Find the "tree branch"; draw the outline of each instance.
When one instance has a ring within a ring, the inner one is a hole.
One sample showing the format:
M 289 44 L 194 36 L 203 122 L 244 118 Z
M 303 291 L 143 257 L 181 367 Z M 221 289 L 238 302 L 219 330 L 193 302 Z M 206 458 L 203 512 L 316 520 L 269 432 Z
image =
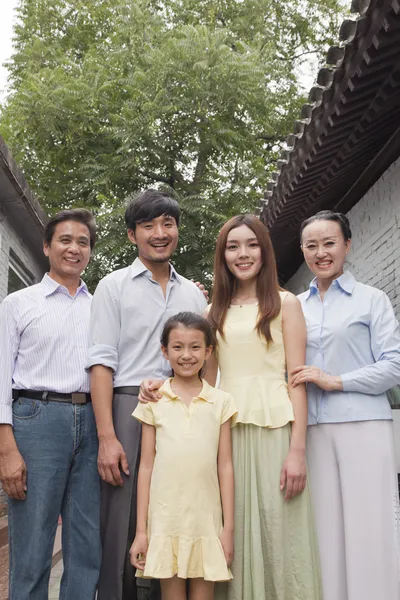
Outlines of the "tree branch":
M 318 53 L 319 49 L 312 49 L 314 50 L 305 51 L 293 56 L 289 57 L 282 57 L 278 56 L 276 57 L 278 60 L 285 61 L 289 60 L 291 62 L 300 58 L 306 55 Z
M 262 140 L 270 142 L 280 142 L 285 141 L 286 137 L 287 136 L 281 137 L 283 136 L 274 136 L 260 135 L 255 138 L 258 140 Z
M 170 177 L 166 177 L 153 172 L 140 169 L 137 169 L 137 172 L 143 176 L 158 182 L 166 184 L 173 188 L 172 182 L 173 185 L 175 181 L 183 182 L 183 179 L 179 172 L 174 171 L 174 175 Z

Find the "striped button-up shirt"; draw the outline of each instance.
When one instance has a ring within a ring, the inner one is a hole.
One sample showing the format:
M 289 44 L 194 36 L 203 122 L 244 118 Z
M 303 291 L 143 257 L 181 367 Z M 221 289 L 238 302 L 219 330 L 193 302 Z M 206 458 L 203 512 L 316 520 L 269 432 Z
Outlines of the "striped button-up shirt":
M 4 299 L 0 306 L 0 423 L 12 424 L 12 389 L 25 389 L 63 393 L 89 392 L 89 378 L 85 368 L 87 353 L 91 297 L 85 284 L 81 282 L 75 296 L 71 296 L 67 289 L 55 281 L 46 274 L 40 283 L 11 294 Z

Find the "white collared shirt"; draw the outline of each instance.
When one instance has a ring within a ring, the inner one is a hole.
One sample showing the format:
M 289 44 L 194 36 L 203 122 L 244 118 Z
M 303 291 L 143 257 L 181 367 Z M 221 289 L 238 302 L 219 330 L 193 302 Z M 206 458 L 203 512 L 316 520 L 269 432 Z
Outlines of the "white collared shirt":
M 171 373 L 168 361 L 164 359 L 160 347 L 160 338 L 164 324 L 169 317 L 183 311 L 189 311 L 202 314 L 207 304 L 203 294 L 194 283 L 179 275 L 171 265 L 165 298 L 160 285 L 152 279 L 151 273 L 138 258 L 129 267 L 118 270 L 108 275 L 100 281 L 93 297 L 90 324 L 90 338 L 87 368 L 97 365 L 109 367 L 114 371 L 114 386 L 140 385 L 141 381 L 146 378 L 166 379 Z
M 400 328 L 389 300 L 385 293 L 375 288 L 356 281 L 350 272 L 346 272 L 334 280 L 321 301 L 315 278 L 311 283 L 309 290 L 299 295 L 307 325 L 307 364 L 317 366 L 330 375 L 341 376 L 344 391 L 325 392 L 312 383 L 307 385 L 309 413 L 309 424 L 392 419 L 391 409 L 385 391 L 400 383 Z
M 11 294 L 4 299 L 0 306 L 0 423 L 12 424 L 12 389 L 25 389 L 63 393 L 89 392 L 89 377 L 85 370 L 85 363 L 87 352 L 91 296 L 85 285 L 82 281 L 73 298 L 66 288 L 55 281 L 46 274 L 40 283 Z

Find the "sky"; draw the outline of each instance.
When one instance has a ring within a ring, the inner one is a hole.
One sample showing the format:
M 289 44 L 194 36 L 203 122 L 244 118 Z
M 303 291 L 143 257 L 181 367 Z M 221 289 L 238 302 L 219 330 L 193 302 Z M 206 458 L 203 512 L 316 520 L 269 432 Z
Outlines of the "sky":
M 0 100 L 3 99 L 7 82 L 7 70 L 2 65 L 10 57 L 12 50 L 12 31 L 13 21 L 15 17 L 14 9 L 18 4 L 19 0 L 0 0 L 1 9 L 0 30 Z

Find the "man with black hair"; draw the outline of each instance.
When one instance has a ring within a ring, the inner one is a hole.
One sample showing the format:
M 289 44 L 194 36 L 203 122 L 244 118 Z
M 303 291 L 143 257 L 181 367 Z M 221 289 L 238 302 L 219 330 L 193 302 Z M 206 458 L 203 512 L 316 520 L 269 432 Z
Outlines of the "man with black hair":
M 136 530 L 136 489 L 140 450 L 140 425 L 131 415 L 137 404 L 140 382 L 150 378 L 165 379 L 170 373 L 169 363 L 163 358 L 160 348 L 160 337 L 165 321 L 171 316 L 181 311 L 203 312 L 207 302 L 196 285 L 178 274 L 169 261 L 177 246 L 180 211 L 178 203 L 165 192 L 149 189 L 132 200 L 126 210 L 125 217 L 129 240 L 138 248 L 138 257 L 129 267 L 113 272 L 100 281 L 93 298 L 91 317 L 89 357 L 87 365 L 91 370 L 91 389 L 99 439 L 98 467 L 102 480 L 101 524 L 103 545 L 103 559 L 100 577 L 98 600 L 137 600 L 135 572 L 129 561 L 129 551 Z M 157 582 L 152 582 L 152 599 L 160 598 Z M 149 585 L 149 581 L 143 580 L 143 585 Z
M 85 368 L 87 349 L 91 296 L 85 284 L 80 278 L 89 261 L 96 237 L 96 228 L 92 213 L 85 209 L 64 210 L 51 218 L 44 231 L 44 252 L 49 259 L 50 269 L 39 283 L 11 294 L 5 298 L 0 307 L 0 479 L 8 496 L 9 563 L 9 600 L 47 599 L 52 559 L 52 553 L 59 515 L 63 516 L 62 547 L 64 567 L 59 597 L 68 600 L 94 600 L 99 573 L 101 556 L 100 523 L 100 480 L 96 467 L 98 444 L 95 421 L 89 393 L 89 378 Z

